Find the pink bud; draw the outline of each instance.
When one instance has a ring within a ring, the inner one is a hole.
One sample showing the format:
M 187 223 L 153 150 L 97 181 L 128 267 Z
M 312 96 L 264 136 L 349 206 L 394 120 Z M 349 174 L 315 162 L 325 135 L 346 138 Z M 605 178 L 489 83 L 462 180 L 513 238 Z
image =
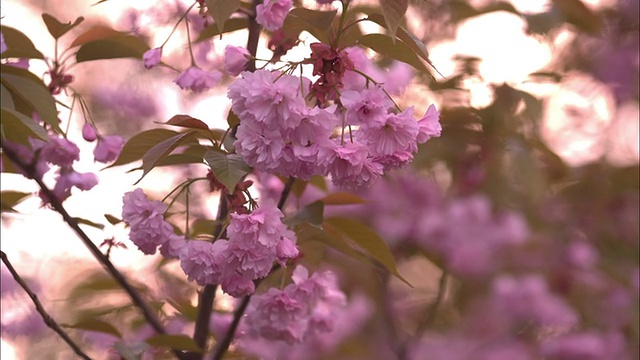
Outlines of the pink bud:
M 144 66 L 148 69 L 150 69 L 154 67 L 160 63 L 162 54 L 162 48 L 160 47 L 158 48 L 150 49 L 143 54 L 143 60 Z
M 248 62 L 249 52 L 245 48 L 241 47 L 234 46 L 228 45 L 225 49 L 224 55 L 225 57 L 224 59 L 225 71 L 231 75 L 236 76 L 240 74 L 245 68 Z
M 96 140 L 97 136 L 95 130 L 91 124 L 87 122 L 86 122 L 82 130 L 82 135 L 85 140 L 89 142 L 92 142 Z

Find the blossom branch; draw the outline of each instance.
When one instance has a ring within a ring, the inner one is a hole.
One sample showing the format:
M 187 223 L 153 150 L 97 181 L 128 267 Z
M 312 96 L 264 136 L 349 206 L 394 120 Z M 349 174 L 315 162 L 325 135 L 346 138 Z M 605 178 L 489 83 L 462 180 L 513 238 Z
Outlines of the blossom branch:
M 3 251 L 0 251 L 0 256 L 3 263 L 4 263 L 11 274 L 16 281 L 28 295 L 31 299 L 35 306 L 37 311 L 41 316 L 46 325 L 58 334 L 80 358 L 90 360 L 92 359 L 82 351 L 79 347 L 46 311 L 34 292 L 30 289 L 24 280 L 20 276 L 12 265 Z
M 111 261 L 99 249 L 79 226 L 78 222 L 68 213 L 58 198 L 44 183 L 36 174 L 34 166 L 30 164 L 25 164 L 15 152 L 2 144 L 3 153 L 15 164 L 24 171 L 26 175 L 36 181 L 45 197 L 49 200 L 51 207 L 61 215 L 63 219 L 74 231 L 96 259 L 103 267 L 116 281 L 125 291 L 133 301 L 134 305 L 140 309 L 145 319 L 158 334 L 166 334 L 166 331 L 151 309 L 139 293 L 128 281 L 121 272 L 117 270 Z M 186 359 L 183 353 L 175 350 L 174 353 L 179 359 Z

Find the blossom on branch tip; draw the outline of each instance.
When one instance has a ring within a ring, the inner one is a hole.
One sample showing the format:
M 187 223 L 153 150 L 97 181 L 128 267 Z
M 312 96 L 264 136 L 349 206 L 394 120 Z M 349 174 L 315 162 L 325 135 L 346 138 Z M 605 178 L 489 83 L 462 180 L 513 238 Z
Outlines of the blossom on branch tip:
M 231 75 L 237 76 L 243 71 L 244 71 L 249 60 L 250 54 L 247 49 L 243 47 L 229 45 L 225 47 L 224 54 L 224 59 L 225 71 Z
M 100 137 L 94 150 L 94 160 L 98 162 L 104 163 L 108 163 L 117 159 L 118 156 L 124 145 L 125 141 L 122 137 L 115 135 L 109 136 Z
M 146 51 L 143 55 L 143 63 L 145 67 L 145 68 L 150 69 L 156 66 L 161 62 L 162 52 L 162 47 L 157 47 L 159 48 L 154 48 Z
M 293 4 L 293 0 L 267 0 L 256 7 L 256 22 L 268 30 L 273 31 L 281 28 L 287 15 Z
M 220 72 L 216 71 L 212 72 L 208 72 L 201 69 L 196 66 L 192 66 L 183 72 L 173 80 L 182 90 L 189 89 L 196 93 L 205 91 L 214 87 L 218 84 L 222 76 Z

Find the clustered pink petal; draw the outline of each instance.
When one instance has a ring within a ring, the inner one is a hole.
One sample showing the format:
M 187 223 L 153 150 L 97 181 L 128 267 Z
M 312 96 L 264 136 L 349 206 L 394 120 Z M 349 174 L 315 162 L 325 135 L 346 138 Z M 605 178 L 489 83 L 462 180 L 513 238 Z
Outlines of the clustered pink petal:
M 235 46 L 229 45 L 225 47 L 224 56 L 224 63 L 226 72 L 233 76 L 237 76 L 243 71 L 244 71 L 249 60 L 250 54 L 246 48 Z
M 79 173 L 70 168 L 68 169 L 61 169 L 57 178 L 56 179 L 56 183 L 52 191 L 56 196 L 59 201 L 63 201 L 70 196 L 72 187 L 76 187 L 84 191 L 90 190 L 92 188 L 98 183 L 98 179 L 94 173 Z M 47 203 L 48 201 L 44 195 L 43 198 Z
M 104 163 L 108 163 L 112 161 L 116 160 L 126 141 L 122 137 L 115 135 L 111 136 L 104 136 L 99 138 L 96 146 L 94 150 L 94 160 L 98 162 Z
M 173 231 L 173 227 L 164 219 L 164 213 L 168 207 L 159 201 L 151 201 L 147 198 L 142 189 L 138 188 L 133 191 L 126 193 L 123 198 L 123 203 L 122 218 L 130 227 L 130 238 L 135 245 L 144 253 L 148 255 L 155 254 L 158 247 L 173 239 L 175 241 L 175 235 Z M 173 249 L 169 248 L 164 251 L 169 255 L 175 256 L 174 248 L 178 248 L 172 243 Z
M 162 47 L 157 47 L 159 48 L 154 48 L 146 51 L 143 55 L 143 63 L 145 67 L 145 68 L 150 69 L 156 66 L 160 63 L 162 55 Z
M 216 283 L 220 269 L 217 260 L 221 251 L 223 251 L 226 245 L 224 241 L 217 241 L 213 243 L 206 241 L 191 240 L 186 243 L 179 255 L 181 267 L 190 281 L 195 281 L 202 286 Z
M 289 344 L 301 343 L 308 337 L 333 330 L 335 319 L 334 313 L 346 305 L 346 296 L 338 288 L 336 279 L 331 272 L 315 273 L 309 278 L 307 269 L 300 265 L 294 270 L 293 277 L 294 283 L 289 285 L 283 290 L 272 288 L 265 294 L 255 296 L 245 319 L 249 337 L 283 341 Z
M 293 4 L 293 0 L 267 0 L 258 5 L 256 9 L 256 21 L 265 28 L 270 31 L 274 31 L 281 28 L 287 15 Z
M 195 66 L 192 66 L 180 74 L 180 75 L 173 80 L 181 89 L 189 89 L 196 93 L 205 91 L 214 87 L 218 84 L 222 76 L 222 75 L 219 71 L 209 72 L 205 71 Z
M 51 137 L 49 142 L 45 143 L 36 139 L 31 141 L 35 151 L 37 149 L 41 149 L 40 155 L 42 159 L 52 164 L 62 167 L 68 167 L 72 165 L 74 161 L 79 160 L 80 149 L 74 143 L 64 138 Z
M 367 126 L 374 126 L 382 124 L 388 115 L 390 109 L 393 105 L 393 103 L 384 92 L 380 86 L 377 86 L 359 91 L 349 90 L 342 92 L 340 98 L 341 103 L 347 110 L 346 116 L 348 124 Z

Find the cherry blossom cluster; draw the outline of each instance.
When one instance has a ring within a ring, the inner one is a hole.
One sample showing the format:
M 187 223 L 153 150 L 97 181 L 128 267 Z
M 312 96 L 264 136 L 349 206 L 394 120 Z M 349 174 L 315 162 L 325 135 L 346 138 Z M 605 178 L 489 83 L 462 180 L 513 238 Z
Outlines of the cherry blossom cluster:
M 387 170 L 404 166 L 412 160 L 418 144 L 440 135 L 439 114 L 432 105 L 420 120 L 413 118 L 413 107 L 399 113 L 392 112 L 393 103 L 379 85 L 361 91 L 347 90 L 340 95 L 340 106 L 334 105 L 328 107 L 308 106 L 304 97 L 310 87 L 308 80 L 274 71 L 259 70 L 255 72 L 245 72 L 229 87 L 228 96 L 232 101 L 232 111 L 241 119 L 235 141 L 236 152 L 242 156 L 248 164 L 259 170 L 307 179 L 316 174 L 330 176 L 335 185 L 347 188 L 357 188 L 369 185 Z
M 336 320 L 334 313 L 346 305 L 346 296 L 339 290 L 335 276 L 331 272 L 315 273 L 309 277 L 308 269 L 298 264 L 292 275 L 293 283 L 288 285 L 282 290 L 271 288 L 265 293 L 254 297 L 244 321 L 247 328 L 247 336 L 251 338 L 262 338 L 268 340 L 284 341 L 289 344 L 304 342 L 308 338 L 320 333 L 332 331 Z
M 255 291 L 254 280 L 266 277 L 272 269 L 274 262 L 278 262 L 282 267 L 286 266 L 286 261 L 298 257 L 298 250 L 295 244 L 297 239 L 294 233 L 286 228 L 281 220 L 283 214 L 274 204 L 266 203 L 249 214 L 232 214 L 227 230 L 228 239 L 219 239 L 212 243 L 204 241 L 189 241 L 180 254 L 181 267 L 190 280 L 196 281 L 199 285 L 220 284 L 225 292 L 235 297 L 239 297 L 251 294 Z

